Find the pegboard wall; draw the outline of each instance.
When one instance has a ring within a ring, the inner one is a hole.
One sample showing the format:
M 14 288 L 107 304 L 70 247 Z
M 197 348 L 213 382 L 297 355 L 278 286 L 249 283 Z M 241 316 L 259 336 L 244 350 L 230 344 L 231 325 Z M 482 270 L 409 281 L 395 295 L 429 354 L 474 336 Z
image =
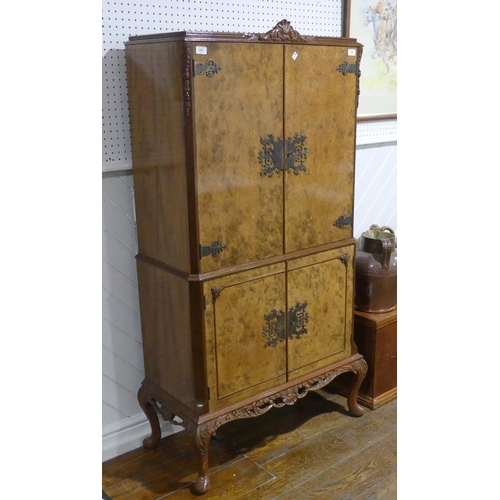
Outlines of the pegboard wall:
M 302 35 L 321 36 L 341 36 L 342 0 L 313 0 L 303 1 L 257 0 L 147 0 L 141 2 L 103 1 L 102 22 L 103 59 L 102 64 L 103 93 L 102 97 L 103 117 L 103 172 L 132 169 L 124 43 L 130 36 L 160 32 L 183 31 L 266 32 L 282 19 L 287 19 Z M 396 120 L 384 122 L 367 122 L 358 124 L 358 143 L 363 144 L 396 140 Z

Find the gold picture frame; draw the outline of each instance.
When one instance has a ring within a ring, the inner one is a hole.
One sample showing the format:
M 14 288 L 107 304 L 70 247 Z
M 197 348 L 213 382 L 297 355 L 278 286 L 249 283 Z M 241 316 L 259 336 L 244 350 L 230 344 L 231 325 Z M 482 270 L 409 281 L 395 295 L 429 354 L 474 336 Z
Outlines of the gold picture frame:
M 360 95 L 357 116 L 357 121 L 368 121 L 397 119 L 397 0 L 344 0 L 343 5 L 342 36 L 354 38 L 364 46 L 361 62 Z

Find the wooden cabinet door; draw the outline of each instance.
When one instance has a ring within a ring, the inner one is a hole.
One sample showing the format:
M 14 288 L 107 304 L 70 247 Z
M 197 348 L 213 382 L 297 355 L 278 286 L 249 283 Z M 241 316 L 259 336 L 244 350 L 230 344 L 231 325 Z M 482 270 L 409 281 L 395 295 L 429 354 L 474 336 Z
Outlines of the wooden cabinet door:
M 286 340 L 283 334 L 279 339 L 277 333 L 282 327 L 285 332 L 286 291 L 285 264 L 280 264 L 221 278 L 205 283 L 204 287 L 207 302 L 206 313 L 207 372 L 209 385 L 211 389 L 210 409 L 214 409 L 249 397 L 286 381 Z
M 276 142 L 283 132 L 283 50 L 281 45 L 230 43 L 212 43 L 192 44 L 191 49 L 195 63 L 194 89 L 193 94 L 196 150 L 197 198 L 200 243 L 207 255 L 201 258 L 201 273 L 281 254 L 283 250 L 283 178 L 281 173 L 262 173 L 266 163 L 262 139 L 271 141 L 270 134 Z M 267 164 L 272 163 L 272 155 L 268 155 Z M 210 254 L 210 245 L 215 249 L 215 255 Z M 198 63 L 205 64 L 209 74 Z M 266 148 L 273 149 L 271 142 Z M 282 148 L 281 142 L 276 148 Z
M 284 47 L 285 75 L 285 136 L 289 142 L 287 152 L 289 164 L 295 166 L 286 174 L 285 193 L 285 248 L 287 252 L 303 249 L 352 237 L 357 80 L 356 72 L 351 72 L 357 59 L 356 48 L 324 46 L 289 45 Z
M 294 260 L 289 263 L 288 284 L 289 331 L 288 336 L 288 360 L 289 380 L 335 362 L 351 354 L 351 340 L 353 324 L 353 289 L 352 285 L 354 246 L 346 247 Z

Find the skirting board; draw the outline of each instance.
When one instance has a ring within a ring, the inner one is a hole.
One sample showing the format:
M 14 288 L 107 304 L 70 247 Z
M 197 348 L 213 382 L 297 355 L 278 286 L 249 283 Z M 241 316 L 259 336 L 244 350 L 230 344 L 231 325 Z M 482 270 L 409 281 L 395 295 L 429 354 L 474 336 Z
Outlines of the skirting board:
M 140 414 L 117 423 L 110 425 L 103 429 L 102 442 L 102 462 L 106 461 L 132 450 L 142 447 L 143 439 L 151 435 L 151 426 L 144 414 Z M 169 422 L 161 422 L 162 438 L 183 430 L 182 426 L 173 425 Z

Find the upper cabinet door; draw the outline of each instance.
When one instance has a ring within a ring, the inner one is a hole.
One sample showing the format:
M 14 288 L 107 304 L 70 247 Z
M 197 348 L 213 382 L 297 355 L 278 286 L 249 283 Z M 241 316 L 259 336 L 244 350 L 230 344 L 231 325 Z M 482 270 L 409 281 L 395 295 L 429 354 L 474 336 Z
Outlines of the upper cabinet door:
M 213 43 L 191 44 L 194 67 L 193 109 L 195 126 L 195 148 L 201 273 L 257 260 L 283 253 L 283 174 L 272 167 L 278 166 L 277 156 L 282 155 L 283 145 L 278 140 L 283 134 L 283 49 L 281 45 Z
M 352 237 L 357 82 L 357 49 L 347 47 L 291 45 L 285 47 L 285 127 L 287 167 L 285 186 L 285 209 L 286 213 L 285 232 L 285 250 L 289 252 L 346 239 Z

